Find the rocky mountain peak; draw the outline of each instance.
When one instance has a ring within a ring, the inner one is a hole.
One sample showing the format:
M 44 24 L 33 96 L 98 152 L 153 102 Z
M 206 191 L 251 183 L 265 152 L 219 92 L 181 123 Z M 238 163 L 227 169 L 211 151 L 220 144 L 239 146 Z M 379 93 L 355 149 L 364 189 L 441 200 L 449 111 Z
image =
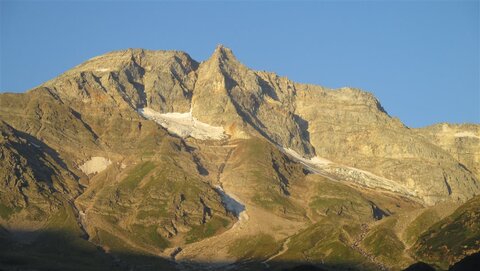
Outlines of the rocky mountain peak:
M 475 156 L 462 154 L 463 162 L 468 165 L 469 171 L 458 164 L 456 152 L 452 157 L 450 147 L 457 138 L 470 143 L 460 145 L 468 147 L 476 143 L 476 137 L 470 134 L 470 128 L 457 132 L 450 142 L 432 144 L 426 135 L 418 135 L 387 114 L 373 95 L 355 88 L 330 89 L 316 86 L 296 83 L 271 73 L 261 72 L 250 69 L 238 61 L 230 49 L 222 45 L 218 45 L 210 58 L 200 64 L 181 51 L 158 51 L 135 49 L 117 51 L 93 58 L 43 85 L 44 89 L 81 114 L 83 118 L 97 119 L 116 114 L 134 119 L 141 118 L 138 114 L 139 109 L 148 108 L 160 114 L 190 112 L 193 118 L 209 125 L 222 128 L 230 138 L 241 138 L 262 137 L 280 147 L 293 150 L 305 158 L 322 157 L 332 161 L 369 171 L 417 191 L 417 196 L 430 204 L 449 199 L 467 200 L 477 191 L 478 167 Z M 399 165 L 412 170 L 395 170 Z M 427 168 L 432 164 L 443 164 L 432 168 Z
M 232 72 L 232 70 L 241 69 L 247 69 L 236 57 L 231 49 L 221 44 L 219 44 L 215 49 L 213 53 L 209 59 L 204 63 L 209 66 L 214 66 L 227 73 Z
M 235 56 L 233 55 L 233 51 L 229 48 L 221 44 L 219 44 L 215 49 L 213 55 L 212 53 L 212 58 L 218 58 L 216 57 L 223 59 L 232 59 L 236 60 Z
M 480 194 L 480 125 L 441 125 L 412 130 L 387 114 L 373 95 L 355 88 L 336 89 L 297 83 L 273 73 L 255 71 L 240 63 L 229 48 L 219 45 L 208 60 L 198 63 L 185 52 L 129 49 L 95 57 L 34 89 L 25 93 L 0 94 L 0 251 L 8 253 L 0 256 L 0 270 L 18 270 L 4 261 L 10 257 L 24 269 L 49 269 L 70 270 L 72 266 L 92 260 L 89 251 L 108 252 L 108 267 L 89 269 L 79 265 L 82 270 L 111 270 L 110 258 L 124 270 L 134 266 L 141 270 L 281 270 L 289 260 L 306 259 L 333 267 L 341 257 L 363 270 L 402 270 L 415 259 L 431 259 L 446 268 L 459 258 L 478 250 L 478 223 L 479 197 L 466 203 L 459 212 L 441 221 L 455 205 Z M 70 249 L 50 250 L 68 242 L 79 244 L 79 254 L 66 254 Z M 66 263 L 60 267 L 58 254 Z M 17 233 L 25 232 L 29 242 Z M 216 262 L 229 265 L 207 265 Z M 149 265 L 158 261 L 160 266 Z

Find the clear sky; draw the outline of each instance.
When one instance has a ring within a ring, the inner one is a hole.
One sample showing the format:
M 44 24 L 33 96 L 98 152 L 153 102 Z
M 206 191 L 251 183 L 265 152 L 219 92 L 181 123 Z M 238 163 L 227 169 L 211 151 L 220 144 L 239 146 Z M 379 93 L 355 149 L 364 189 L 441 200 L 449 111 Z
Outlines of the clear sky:
M 198 61 L 207 59 L 219 43 L 231 48 L 241 62 L 254 69 L 273 71 L 298 82 L 312 83 L 334 88 L 345 86 L 357 87 L 375 94 L 390 115 L 398 117 L 408 126 L 418 127 L 444 121 L 457 123 L 468 122 L 480 123 L 480 34 L 479 1 L 350 1 L 302 2 L 274 1 L 262 2 L 244 1 L 148 2 L 130 1 L 115 2 L 111 1 L 1 1 L 0 28 L 0 91 L 22 92 L 56 76 L 90 58 L 113 50 L 129 48 L 172 49 L 185 51 Z

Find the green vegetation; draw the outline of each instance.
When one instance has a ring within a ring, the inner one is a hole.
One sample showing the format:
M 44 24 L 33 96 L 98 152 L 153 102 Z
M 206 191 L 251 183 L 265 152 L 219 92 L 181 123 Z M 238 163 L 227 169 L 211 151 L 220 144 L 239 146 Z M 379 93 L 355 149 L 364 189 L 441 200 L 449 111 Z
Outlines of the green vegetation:
M 382 260 L 380 261 L 391 262 L 401 258 L 403 254 L 405 248 L 402 242 L 398 238 L 393 231 L 385 228 L 382 228 L 370 233 L 367 237 L 363 242 L 363 246 L 370 252 L 377 257 Z
M 346 199 L 335 198 L 327 197 L 322 197 L 316 196 L 312 202 L 310 203 L 310 207 L 316 214 L 321 215 L 323 214 L 328 215 L 341 215 L 343 214 L 343 210 L 353 205 L 352 204 L 352 203 Z
M 361 234 L 362 230 L 361 224 L 357 223 L 349 223 L 345 224 L 342 226 L 343 232 L 347 235 L 350 240 L 354 240 L 355 238 Z
M 318 178 L 315 188 L 316 194 L 315 192 L 309 205 L 309 206 L 313 213 L 318 219 L 326 215 L 329 216 L 367 220 L 372 220 L 372 212 L 371 203 L 367 200 L 357 191 L 343 184 L 329 181 L 323 178 Z
M 205 182 L 194 174 L 188 171 L 188 167 L 184 167 L 184 161 L 189 161 L 190 157 L 179 159 L 175 156 L 163 158 L 164 153 L 160 152 L 156 154 L 163 159 L 152 161 L 144 161 L 126 172 L 126 176 L 115 187 L 116 182 L 112 181 L 110 185 L 102 186 L 98 193 L 102 195 L 95 203 L 95 207 L 102 215 L 103 221 L 110 225 L 109 234 L 114 235 L 120 234 L 130 242 L 144 248 L 153 247 L 164 249 L 172 245 L 167 237 L 169 230 L 173 222 L 191 230 L 187 232 L 179 231 L 175 237 L 175 240 L 192 243 L 214 235 L 220 232 L 231 224 L 231 220 L 225 213 L 220 197 L 209 184 Z M 107 233 L 103 233 L 99 242 L 108 246 L 117 246 Z M 204 215 L 206 208 L 211 212 L 212 217 L 203 224 L 199 225 Z M 176 148 L 175 142 L 167 142 L 165 148 Z
M 376 260 L 388 266 L 399 267 L 403 267 L 402 264 L 410 262 L 410 258 L 406 255 L 405 249 L 405 245 L 398 237 L 394 230 L 395 226 L 398 222 L 397 217 L 392 216 L 383 219 L 381 223 L 375 226 L 369 230 L 367 235 L 360 245 L 365 251 L 374 256 Z
M 162 140 L 157 137 L 156 137 L 155 133 L 152 133 L 148 136 L 144 137 L 140 139 L 139 140 L 137 145 L 142 153 L 143 157 L 150 157 L 154 156 L 156 152 L 156 148 L 161 141 Z
M 80 231 L 77 224 L 76 225 L 75 216 L 72 209 L 69 205 L 66 205 L 66 208 L 62 208 L 56 212 L 56 213 L 51 216 L 46 227 L 48 229 L 64 229 L 67 231 L 75 233 L 76 232 Z
M 236 257 L 241 260 L 246 260 L 250 259 L 255 260 L 262 260 L 267 258 L 277 252 L 281 248 L 280 244 L 270 235 L 262 233 L 257 235 L 245 237 L 240 239 L 235 240 L 229 247 L 229 254 Z
M 53 238 L 47 234 L 47 236 L 39 236 L 38 241 L 47 244 L 51 244 L 51 246 L 56 248 L 58 246 L 58 242 L 67 242 L 72 245 L 79 249 L 82 249 L 86 251 L 93 251 L 94 249 L 93 245 L 87 241 L 81 238 L 84 234 L 80 228 L 75 217 L 73 209 L 65 202 L 64 208 L 59 209 L 57 213 L 52 216 L 49 221 L 44 230 L 48 232 L 54 231 L 58 232 L 55 238 Z
M 427 209 L 421 214 L 412 221 L 407 227 L 404 233 L 404 239 L 407 244 L 412 245 L 422 233 L 428 229 L 432 224 L 439 220 L 439 217 L 436 211 L 432 209 Z
M 292 212 L 297 213 L 301 212 L 301 209 L 293 204 L 290 199 L 286 196 L 277 191 L 272 191 L 272 189 L 268 189 L 268 190 L 260 192 L 255 193 L 252 199 L 256 204 L 268 210 L 276 212 L 278 214 L 283 214 L 285 215 Z
M 4 219 L 8 219 L 12 214 L 19 210 L 19 208 L 12 208 L 0 202 L 0 217 Z
M 241 142 L 241 151 L 243 152 L 242 156 L 244 155 L 249 157 L 256 158 L 260 158 L 265 156 L 270 152 L 268 146 L 269 148 L 268 143 L 261 139 L 257 138 L 253 138 L 247 141 Z
M 33 238 L 31 243 L 27 244 L 13 241 L 13 239 L 0 241 L 0 269 L 15 270 L 19 267 L 23 270 L 117 270 L 111 264 L 111 262 L 105 254 L 100 253 L 93 244 L 81 238 L 82 233 L 76 222 L 73 211 L 66 202 L 65 207 L 60 209 L 48 219 L 47 225 L 42 229 L 35 232 L 21 232 L 16 234 L 25 236 L 27 238 Z
M 329 252 L 323 260 L 330 265 L 356 265 L 363 262 L 364 258 L 356 251 L 352 249 L 348 245 L 344 243 L 339 240 L 331 240 L 330 242 L 326 242 L 316 247 L 320 251 Z
M 288 186 L 295 182 L 299 179 L 304 177 L 302 169 L 298 164 L 289 163 L 288 161 L 283 161 L 284 158 L 280 151 L 271 146 L 268 142 L 257 138 L 253 138 L 245 141 L 242 141 L 236 151 L 237 157 L 241 157 L 241 162 L 238 166 L 243 169 L 242 173 L 246 175 L 245 178 L 249 183 L 255 192 L 251 199 L 257 205 L 278 215 L 286 217 L 300 217 L 305 215 L 305 210 L 293 203 L 288 194 Z M 288 178 L 288 182 L 284 181 Z
M 458 261 L 466 255 L 476 252 L 480 246 L 480 196 L 476 196 L 461 206 L 451 215 L 443 219 L 431 227 L 419 237 L 413 248 L 419 258 L 427 262 L 436 263 L 442 268 L 446 268 L 453 263 Z
M 230 223 L 230 221 L 224 218 L 216 216 L 215 215 L 204 224 L 198 225 L 194 225 L 191 230 L 187 234 L 186 239 L 186 243 L 192 243 L 214 235 L 222 229 L 227 227 Z
M 356 267 L 364 262 L 365 260 L 361 254 L 349 247 L 345 240 L 348 239 L 343 231 L 341 222 L 335 222 L 335 220 L 325 219 L 309 227 L 291 238 L 289 245 L 289 249 L 276 260 L 283 261 L 289 261 L 308 260 L 316 262 L 322 262 L 326 265 L 336 265 L 340 264 L 347 268 L 352 267 Z
M 131 190 L 135 189 L 139 182 L 151 171 L 155 168 L 155 164 L 151 161 L 147 161 L 140 164 L 130 171 L 126 178 L 125 178 L 121 181 L 120 188 L 125 189 Z
M 159 218 L 168 216 L 168 210 L 166 205 L 157 205 L 156 207 L 151 210 L 140 210 L 137 214 L 136 218 L 140 220 L 147 219 L 154 217 L 155 217 Z
M 152 245 L 157 247 L 163 249 L 167 248 L 170 244 L 170 242 L 166 239 L 161 236 L 157 231 L 157 227 L 153 225 L 149 226 L 147 226 L 135 224 L 132 227 L 133 234 L 146 244 Z
M 113 235 L 108 232 L 104 230 L 98 229 L 97 232 L 97 237 L 99 241 L 102 245 L 104 247 L 110 251 L 116 253 L 134 253 L 135 251 L 134 249 L 129 246 L 117 236 Z

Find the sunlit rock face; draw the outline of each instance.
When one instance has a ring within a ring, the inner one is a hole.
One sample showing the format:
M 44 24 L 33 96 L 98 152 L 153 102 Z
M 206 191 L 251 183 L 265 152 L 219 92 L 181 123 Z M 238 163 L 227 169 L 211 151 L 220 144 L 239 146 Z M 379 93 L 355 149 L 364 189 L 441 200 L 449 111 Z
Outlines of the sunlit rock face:
M 88 262 L 94 270 L 107 269 L 114 265 L 127 270 L 133 267 L 158 270 L 280 270 L 307 262 L 320 267 L 371 270 L 399 270 L 408 266 L 419 257 L 446 266 L 475 251 L 478 229 L 475 222 L 479 193 L 480 126 L 476 124 L 455 125 L 440 124 L 418 129 L 411 129 L 389 115 L 373 95 L 355 88 L 328 89 L 324 87 L 298 83 L 270 72 L 252 70 L 241 63 L 229 48 L 219 45 L 209 59 L 199 63 L 183 52 L 131 49 L 98 56 L 23 94 L 0 94 L 0 251 L 7 251 L 10 258 L 26 260 L 26 269 L 36 269 L 29 262 L 51 267 L 48 255 L 64 255 L 64 260 L 54 262 L 55 268 L 66 269 L 74 262 L 83 267 L 85 251 L 90 252 Z M 440 248 L 433 254 L 426 253 L 430 240 L 437 240 L 436 222 L 469 233 L 456 242 L 442 237 L 445 247 L 467 246 L 455 251 L 455 257 L 449 257 Z M 58 243 L 65 244 L 67 249 L 57 250 Z M 454 213 L 455 208 L 468 200 L 467 204 Z
M 474 172 L 477 178 L 480 178 L 480 126 L 472 124 L 454 124 L 442 123 L 415 130 L 421 135 L 434 144 L 440 147 L 449 153 L 468 169 Z

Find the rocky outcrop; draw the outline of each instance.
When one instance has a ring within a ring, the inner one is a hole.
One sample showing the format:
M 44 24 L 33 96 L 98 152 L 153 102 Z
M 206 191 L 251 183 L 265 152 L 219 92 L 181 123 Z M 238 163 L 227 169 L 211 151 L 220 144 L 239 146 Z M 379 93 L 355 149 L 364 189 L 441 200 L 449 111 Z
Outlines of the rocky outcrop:
M 281 146 L 287 146 L 308 157 L 313 156 L 314 152 L 307 138 L 302 135 L 302 123 L 294 113 L 295 109 L 294 97 L 295 91 L 293 82 L 270 73 L 258 72 L 249 69 L 236 59 L 231 50 L 220 45 L 206 62 L 201 63 L 198 72 L 199 77 L 195 87 L 193 98 L 193 115 L 208 123 L 225 126 L 227 131 L 243 130 L 247 133 L 254 133 L 260 135 Z
M 434 144 L 440 147 L 449 153 L 461 163 L 465 167 L 470 170 L 476 175 L 477 179 L 480 179 L 480 125 L 476 124 L 454 124 L 442 123 L 414 130 Z
M 98 103 L 122 107 L 129 106 L 133 108 L 148 107 L 160 112 L 188 112 L 190 108 L 190 103 L 192 92 L 196 79 L 195 71 L 199 64 L 191 59 L 188 54 L 176 51 L 152 51 L 140 49 L 130 49 L 123 51 L 116 51 L 94 58 L 68 71 L 57 78 L 45 83 L 44 86 L 50 88 L 61 97 L 67 100 L 85 103 Z
M 62 199 L 74 197 L 80 194 L 81 189 L 77 181 L 77 177 L 66 166 L 55 151 L 35 137 L 16 130 L 4 122 L 0 120 L 0 223 L 6 226 L 14 226 L 21 229 L 35 229 L 45 223 L 62 205 Z
M 477 177 L 464 167 L 450 154 L 402 124 L 398 119 L 390 117 L 372 95 L 357 89 L 345 88 L 334 90 L 308 85 L 298 85 L 297 106 L 298 114 L 308 122 L 308 132 L 317 155 L 339 163 L 370 171 L 375 174 L 397 182 L 411 189 L 428 204 L 446 200 L 459 200 L 463 201 L 479 193 L 480 186 Z

